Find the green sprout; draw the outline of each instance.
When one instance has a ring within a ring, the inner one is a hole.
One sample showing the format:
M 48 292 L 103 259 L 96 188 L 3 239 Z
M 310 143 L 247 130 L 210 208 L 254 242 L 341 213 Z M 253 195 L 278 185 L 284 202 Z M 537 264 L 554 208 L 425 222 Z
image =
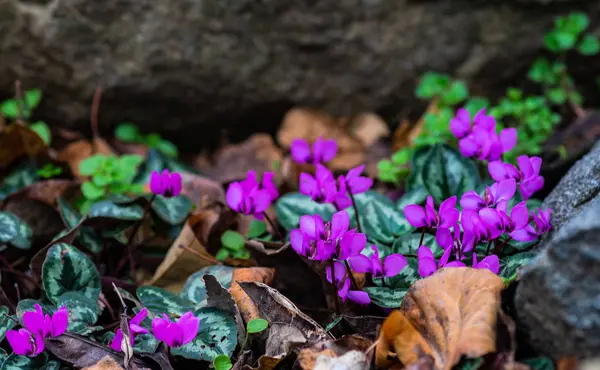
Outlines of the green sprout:
M 213 359 L 213 366 L 215 370 L 229 370 L 233 367 L 230 357 L 224 354 L 220 354 Z
M 256 318 L 258 319 L 253 319 L 251 320 L 247 323 L 245 340 L 244 341 L 241 347 L 241 351 L 243 351 L 245 347 L 249 337 L 249 334 L 256 334 L 261 332 L 268 328 L 268 321 L 264 319 L 260 318 Z
M 36 171 L 36 174 L 40 177 L 46 179 L 53 178 L 51 177 L 59 176 L 63 172 L 62 168 L 57 166 L 52 163 L 47 163 L 41 168 Z
M 0 113 L 6 118 L 14 120 L 21 119 L 26 122 L 28 122 L 32 115 L 33 110 L 38 106 L 41 100 L 42 94 L 41 90 L 37 89 L 26 90 L 22 99 L 10 99 L 5 101 L 0 104 Z M 51 132 L 47 124 L 42 121 L 36 121 L 36 122 L 29 124 L 29 128 L 38 134 L 47 145 L 49 145 L 51 141 Z
M 80 209 L 85 213 L 94 202 L 106 199 L 108 195 L 129 193 L 136 194 L 143 194 L 144 190 L 143 185 L 133 183 L 137 168 L 142 163 L 143 159 L 140 155 L 123 155 L 119 157 L 112 155 L 108 156 L 97 154 L 84 159 L 79 165 L 79 170 L 82 176 L 90 176 L 90 180 L 82 182 L 81 189 L 84 199 Z
M 171 142 L 162 138 L 158 133 L 151 133 L 147 135 L 142 134 L 138 129 L 136 125 L 130 122 L 123 122 L 118 125 L 115 130 L 115 136 L 120 140 L 124 142 L 128 142 L 145 145 L 150 148 L 153 148 L 172 158 L 176 158 L 178 155 L 177 147 Z
M 216 254 L 216 260 L 223 261 L 229 258 L 247 259 L 251 256 L 246 248 L 245 250 L 245 244 L 247 239 L 257 239 L 265 241 L 270 241 L 273 237 L 267 233 L 267 228 L 264 222 L 257 220 L 253 220 L 245 237 L 241 234 L 232 230 L 228 230 L 223 233 L 221 237 L 221 242 L 223 246 Z

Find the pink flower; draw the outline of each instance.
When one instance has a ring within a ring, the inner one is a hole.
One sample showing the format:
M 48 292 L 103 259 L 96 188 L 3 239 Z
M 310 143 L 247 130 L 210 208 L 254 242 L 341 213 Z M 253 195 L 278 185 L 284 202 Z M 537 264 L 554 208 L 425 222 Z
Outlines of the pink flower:
M 348 194 L 356 195 L 367 191 L 373 186 L 373 180 L 370 178 L 365 176 L 361 176 L 365 166 L 362 165 L 350 170 L 346 175 L 342 175 L 338 177 L 339 190 L 335 199 L 335 204 L 338 210 L 346 209 L 352 205 L 352 201 Z
M 312 153 L 308 143 L 302 139 L 294 139 L 290 147 L 292 158 L 298 163 L 309 163 L 314 164 L 327 162 L 331 160 L 335 157 L 337 150 L 337 145 L 334 139 L 324 140 L 321 136 L 312 144 Z
M 34 334 L 29 331 L 25 329 L 19 329 L 18 331 L 14 330 L 10 330 L 6 332 L 6 337 L 14 353 L 18 355 L 34 357 L 43 352 L 44 348 L 44 343 L 43 338 L 39 335 Z
M 335 179 L 332 173 L 325 167 L 319 164 L 316 165 L 315 177 L 308 173 L 300 173 L 299 183 L 300 193 L 311 197 L 313 201 L 321 203 L 331 203 L 336 199 L 338 192 Z
M 483 197 L 473 190 L 464 193 L 460 201 L 461 206 L 465 209 L 472 210 L 478 210 L 487 207 L 492 207 L 502 201 L 507 201 L 512 198 L 516 190 L 516 183 L 514 179 L 508 179 L 495 183 L 490 188 L 486 187 Z
M 441 268 L 447 266 L 451 267 L 464 266 L 463 262 L 456 261 L 449 263 L 448 262 L 452 248 L 447 248 L 444 253 L 440 259 L 439 263 L 436 263 L 435 258 L 433 254 L 430 249 L 426 246 L 420 246 L 417 254 L 419 275 L 422 277 L 427 277 L 431 275 Z
M 357 254 L 353 256 L 349 257 L 348 261 L 351 268 L 355 271 L 361 273 L 370 273 L 375 277 L 389 277 L 397 275 L 407 264 L 405 257 L 399 254 L 392 254 L 384 258 L 383 263 L 379 257 L 378 249 L 375 245 L 371 245 L 374 252 L 370 257 L 368 257 L 362 254 Z
M 133 347 L 134 343 L 134 337 L 139 334 L 144 334 L 148 333 L 148 330 L 140 326 L 141 322 L 147 317 L 147 309 L 143 308 L 140 312 L 135 315 L 129 322 L 130 339 L 130 343 Z M 113 339 L 110 346 L 113 349 L 117 351 L 122 351 L 121 344 L 123 339 L 123 335 L 122 330 L 118 328 Z
M 473 257 L 472 267 L 479 269 L 487 269 L 497 275 L 500 269 L 500 263 L 499 258 L 495 255 L 486 256 L 482 261 L 478 263 L 476 254 L 473 252 Z
M 350 290 L 351 286 L 351 282 L 347 275 L 347 271 L 345 265 L 341 262 L 334 262 L 334 275 L 337 292 L 343 303 L 347 298 L 357 303 L 365 305 L 371 302 L 370 296 L 366 292 L 358 290 Z M 326 278 L 328 282 L 333 283 L 331 267 L 329 265 L 326 269 Z
M 279 194 L 273 182 L 273 172 L 266 172 L 263 177 L 262 183 L 258 183 L 255 171 L 248 171 L 247 178 L 239 182 L 232 182 L 227 189 L 226 196 L 227 203 L 232 210 L 245 215 L 253 214 L 255 218 L 262 220 L 264 216 L 264 212 L 268 209 L 272 201 L 277 198 Z
M 150 188 L 153 194 L 162 196 L 167 197 L 172 197 L 177 196 L 180 194 L 182 187 L 182 182 L 181 175 L 176 172 L 170 173 L 166 168 L 160 175 L 157 171 L 153 171 L 150 178 Z
M 488 208 L 484 208 L 479 211 L 480 218 L 483 224 L 488 230 L 491 239 L 495 239 L 504 233 L 509 233 L 523 228 L 528 224 L 529 214 L 525 201 L 522 202 L 513 207 L 510 214 L 510 218 L 507 214 L 507 205 L 506 201 L 501 201 L 498 205 L 496 209 Z
M 180 347 L 192 341 L 198 333 L 199 325 L 199 319 L 194 316 L 192 312 L 187 312 L 175 322 L 172 322 L 166 314 L 163 314 L 163 318 L 158 317 L 152 320 L 152 330 L 155 337 L 159 340 L 165 342 L 166 345 L 170 347 Z
M 35 304 L 35 311 L 28 311 L 23 314 L 23 323 L 26 329 L 13 330 L 9 330 L 6 335 L 10 345 L 15 353 L 19 355 L 36 356 L 44 350 L 44 338 L 60 336 L 66 331 L 68 324 L 68 310 L 64 307 L 59 308 L 51 317 L 47 313 L 45 316 L 42 309 L 39 304 Z
M 460 214 L 456 208 L 456 203 L 457 197 L 453 196 L 445 200 L 440 204 L 439 213 L 435 210 L 434 202 L 432 197 L 428 195 L 425 207 L 424 208 L 416 204 L 407 205 L 404 209 L 404 213 L 407 220 L 411 225 L 417 228 L 427 227 L 430 228 L 437 228 L 436 235 L 451 227 L 457 223 Z
M 539 157 L 529 157 L 524 155 L 517 158 L 518 169 L 513 165 L 499 161 L 495 161 L 488 163 L 488 170 L 492 178 L 497 181 L 501 181 L 507 179 L 515 179 L 519 186 L 520 191 L 524 200 L 528 199 L 536 192 L 543 188 L 544 184 L 544 178 L 539 175 L 542 163 L 542 159 Z
M 534 240 L 545 233 L 549 232 L 552 229 L 551 224 L 551 210 L 549 208 L 545 210 L 539 209 L 534 213 L 530 214 L 534 222 L 534 225 L 529 224 L 519 230 L 513 231 L 510 235 L 514 240 L 526 242 Z

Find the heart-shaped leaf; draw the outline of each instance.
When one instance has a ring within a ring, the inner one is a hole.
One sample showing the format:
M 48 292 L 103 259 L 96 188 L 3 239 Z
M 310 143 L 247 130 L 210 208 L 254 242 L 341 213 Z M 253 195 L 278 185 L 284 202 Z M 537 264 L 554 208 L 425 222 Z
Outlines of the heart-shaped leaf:
M 282 196 L 278 199 L 275 206 L 279 223 L 287 230 L 298 229 L 300 217 L 304 215 L 313 215 L 318 214 L 325 220 L 330 220 L 335 211 L 335 206 L 328 204 L 320 204 L 313 201 L 310 197 L 297 193 L 291 193 Z
M 507 257 L 501 259 L 500 263 L 501 267 L 499 275 L 504 278 L 509 278 L 514 277 L 517 273 L 519 268 L 527 264 L 534 258 L 536 254 L 535 252 L 528 251 L 526 252 L 518 253 L 514 255 Z
M 372 303 L 384 308 L 395 308 L 400 307 L 402 300 L 406 294 L 407 290 L 398 290 L 387 287 L 379 286 L 374 286 L 365 288 L 363 290 L 368 293 Z
M 181 356 L 186 358 L 205 361 L 211 361 L 220 354 L 231 356 L 237 344 L 237 326 L 233 317 L 221 310 L 214 308 L 203 308 L 195 312 L 195 316 L 200 319 L 199 332 L 193 341 L 181 347 L 172 349 L 172 354 Z
M 90 251 L 93 253 L 97 253 L 101 251 L 103 246 L 103 241 L 93 228 L 86 226 L 78 226 L 82 218 L 82 215 L 62 198 L 58 198 L 57 203 L 62 218 L 65 224 L 71 229 L 78 227 L 77 234 L 77 240 Z
M 7 331 L 12 329 L 15 325 L 15 323 L 11 318 L 7 316 L 9 311 L 7 307 L 3 306 L 0 306 L 0 342 L 3 340 Z
M 38 301 L 33 299 L 24 299 L 18 302 L 16 311 L 18 318 L 22 323 L 22 318 L 24 313 L 30 311 L 35 311 L 35 305 L 38 304 L 42 307 L 43 312 L 46 314 L 51 314 L 55 312 L 55 307 Z
M 84 335 L 88 334 L 90 330 L 89 328 L 95 324 L 98 318 L 98 314 L 97 313 L 99 308 L 97 302 L 92 300 L 81 293 L 76 291 L 71 292 L 67 292 L 59 297 L 57 305 L 58 307 L 65 306 L 69 312 L 69 323 L 68 330 L 75 333 Z
M 408 263 L 397 276 L 375 279 L 373 281 L 376 286 L 364 288 L 371 298 L 373 303 L 385 308 L 398 308 L 410 286 L 420 278 L 418 271 L 418 262 L 416 258 L 408 257 L 406 259 Z
M 404 255 L 408 254 L 411 255 L 417 255 L 419 247 L 421 235 L 420 233 L 414 233 L 410 234 L 406 234 L 399 237 L 394 241 L 391 251 L 391 253 L 398 253 Z M 424 234 L 422 245 L 428 246 L 433 253 L 435 257 L 441 257 L 445 251 L 437 243 L 434 236 L 429 234 Z
M 419 187 L 424 187 L 424 181 L 422 175 L 422 169 L 427 159 L 429 153 L 430 147 L 428 146 L 422 146 L 415 150 L 411 158 L 411 170 L 410 175 L 407 179 L 406 184 L 406 191 L 411 191 Z
M 159 195 L 157 195 L 151 205 L 152 209 L 159 218 L 171 225 L 177 225 L 184 222 L 191 210 L 192 206 L 192 202 L 184 195 L 168 198 Z
M 45 293 L 50 301 L 57 304 L 61 295 L 67 292 L 79 292 L 88 298 L 94 301 L 98 300 L 101 288 L 101 283 L 100 276 L 93 262 L 84 254 L 72 246 L 65 243 L 59 243 L 52 246 L 48 251 L 42 269 L 42 281 Z
M 258 333 L 263 331 L 264 330 L 268 327 L 268 321 L 260 318 L 258 318 L 252 320 L 248 322 L 247 327 L 247 332 L 250 334 Z
M 92 205 L 88 214 L 88 218 L 98 218 L 96 217 L 110 218 L 125 221 L 138 221 L 142 219 L 143 215 L 143 208 L 137 204 L 123 205 L 118 205 L 109 201 L 101 201 Z
M 60 370 L 60 363 L 54 360 L 50 361 L 46 353 L 42 352 L 41 354 L 35 357 L 19 356 L 13 353 L 4 361 L 0 370 Z
M 369 191 L 355 197 L 360 220 L 363 231 L 369 240 L 376 241 L 389 245 L 392 244 L 395 238 L 410 231 L 412 227 L 389 199 L 373 191 Z
M 418 186 L 411 190 L 412 191 L 407 192 L 396 202 L 396 206 L 398 210 L 399 210 L 403 213 L 406 206 L 410 204 L 421 204 L 425 202 L 427 197 L 429 194 L 424 186 Z
M 15 215 L 9 212 L 0 211 L 0 243 L 8 243 L 20 249 L 27 249 L 31 248 L 31 240 L 32 232 L 31 228 Z
M 160 288 L 152 286 L 142 286 L 137 289 L 137 295 L 141 303 L 150 311 L 158 315 L 165 313 L 170 314 L 181 315 L 188 311 L 193 310 L 194 304 L 186 299 Z
M 203 276 L 208 274 L 213 275 L 222 286 L 228 290 L 231 286 L 234 268 L 222 265 L 211 265 L 203 268 L 189 277 L 179 295 L 184 298 L 200 306 L 204 306 L 206 304 L 207 292 Z

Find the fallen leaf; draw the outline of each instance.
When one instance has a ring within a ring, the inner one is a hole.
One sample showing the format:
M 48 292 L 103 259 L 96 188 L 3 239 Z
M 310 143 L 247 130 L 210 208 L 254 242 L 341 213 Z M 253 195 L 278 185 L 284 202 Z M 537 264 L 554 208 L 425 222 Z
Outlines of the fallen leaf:
M 256 318 L 260 318 L 259 310 L 255 305 L 253 301 L 247 294 L 244 289 L 240 287 L 239 283 L 255 283 L 270 284 L 273 280 L 275 270 L 270 268 L 258 267 L 252 267 L 248 268 L 238 268 L 233 271 L 232 284 L 230 290 L 231 294 L 235 300 L 245 321 L 248 322 Z
M 209 213 L 202 211 L 189 217 L 178 237 L 173 243 L 169 249 L 163 261 L 156 270 L 152 278 L 146 284 L 161 287 L 176 294 L 180 291 L 189 276 L 203 267 L 220 263 L 211 255 L 206 250 L 204 246 L 198 239 L 194 231 L 200 224 L 207 221 L 205 217 Z M 197 252 L 197 254 L 184 249 L 179 246 L 185 246 Z
M 214 165 L 210 173 L 216 180 L 222 183 L 228 183 L 232 181 L 241 180 L 245 178 L 249 169 L 256 171 L 257 175 L 261 177 L 264 172 L 274 172 L 277 174 L 276 168 L 280 165 L 283 158 L 282 152 L 275 144 L 271 136 L 267 134 L 254 134 L 245 141 L 241 143 L 233 145 L 226 145 L 215 154 Z M 280 183 L 280 179 L 276 175 L 275 181 Z
M 330 349 L 326 349 L 321 351 L 316 351 L 311 348 L 301 350 L 298 356 L 298 361 L 301 368 L 305 370 L 314 370 L 318 357 L 323 356 L 334 358 L 332 357 L 337 357 L 337 355 L 334 351 Z
M 224 204 L 225 200 L 225 193 L 221 185 L 212 179 L 187 172 L 181 172 L 182 182 L 182 194 L 188 197 L 196 206 L 199 209 L 207 208 L 215 204 Z
M 574 370 L 578 368 L 578 361 L 576 357 L 570 356 L 568 357 L 564 357 L 558 360 L 556 366 L 557 370 Z M 600 369 L 600 361 L 596 359 L 596 366 L 598 366 L 594 369 Z M 581 370 L 585 370 L 585 366 L 582 365 Z M 593 369 L 589 369 L 587 370 L 591 370 Z
M 112 357 L 108 356 L 104 357 L 100 361 L 93 365 L 85 368 L 82 370 L 122 370 L 123 368 L 120 364 L 115 361 Z
M 207 295 L 207 307 L 214 307 L 220 309 L 233 315 L 235 319 L 238 329 L 238 342 L 242 343 L 246 335 L 246 329 L 239 309 L 230 292 L 221 285 L 213 275 L 204 275 L 203 279 L 205 283 Z
M 433 358 L 436 369 L 451 369 L 463 355 L 469 358 L 476 358 L 496 351 L 496 332 L 497 316 L 500 305 L 500 293 L 503 287 L 502 279 L 485 269 L 459 268 L 447 268 L 429 277 L 418 281 L 411 286 L 403 300 L 400 309 L 392 312 L 383 325 L 376 350 L 376 365 L 380 367 L 389 366 L 393 362 L 390 354 L 395 355 L 402 364 L 409 365 L 418 361 L 421 357 L 429 355 Z
M 278 356 L 273 356 L 263 355 L 259 357 L 257 367 L 245 366 L 245 369 L 262 370 L 272 370 L 276 368 L 282 361 L 289 356 L 284 355 Z
M 50 179 L 48 180 L 36 182 L 10 195 L 8 198 L 16 194 L 26 194 L 27 197 L 33 199 L 38 200 L 52 206 L 56 206 L 58 198 L 62 196 L 67 191 L 79 186 L 79 182 L 65 179 Z
M 47 243 L 55 236 L 64 229 L 64 225 L 56 208 L 42 201 L 28 197 L 28 193 L 20 192 L 12 195 L 5 199 L 3 205 L 3 210 L 10 212 L 16 215 L 26 224 L 31 228 L 33 234 L 31 239 L 36 242 Z
M 369 370 L 370 364 L 364 353 L 359 351 L 351 351 L 339 357 L 331 357 L 326 355 L 322 355 L 317 358 L 314 367 L 311 369 L 318 370 L 332 370 L 336 369 L 355 370 Z
M 363 113 L 356 116 L 351 120 L 349 129 L 352 134 L 361 141 L 364 147 L 368 147 L 372 145 L 380 139 L 389 135 L 390 131 L 387 123 L 378 115 L 374 113 Z
M 94 138 L 93 142 L 83 139 L 71 143 L 58 153 L 58 160 L 65 162 L 69 165 L 74 176 L 79 180 L 83 180 L 87 177 L 81 175 L 79 168 L 80 162 L 89 157 L 95 154 L 110 155 L 116 153 L 102 138 Z
M 424 119 L 427 114 L 434 114 L 438 112 L 437 99 L 433 99 L 428 106 L 426 110 L 417 122 L 413 125 L 407 120 L 403 120 L 394 132 L 392 140 L 392 150 L 395 152 L 406 147 L 411 146 L 413 141 L 421 134 L 424 125 L 425 119 Z
M 28 127 L 21 124 L 13 123 L 3 129 L 0 133 L 0 168 L 5 168 L 16 160 L 24 156 L 33 157 L 46 150 L 46 146 L 42 138 Z

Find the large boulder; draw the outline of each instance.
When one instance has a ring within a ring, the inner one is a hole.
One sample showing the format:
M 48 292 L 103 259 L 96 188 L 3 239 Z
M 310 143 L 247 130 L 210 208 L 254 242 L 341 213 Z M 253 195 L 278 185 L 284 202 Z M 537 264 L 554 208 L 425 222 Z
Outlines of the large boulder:
M 19 77 L 26 87 L 41 87 L 46 94 L 39 112 L 48 121 L 70 126 L 87 123 L 92 93 L 98 85 L 105 90 L 100 117 L 103 130 L 125 119 L 133 120 L 144 129 L 170 133 L 189 143 L 214 140 L 223 128 L 240 138 L 257 129 L 273 129 L 285 111 L 293 105 L 309 105 L 336 114 L 347 114 L 365 110 L 379 110 L 394 117 L 412 97 L 416 77 L 426 71 L 447 72 L 471 81 L 480 92 L 491 86 L 506 88 L 504 82 L 520 75 L 540 50 L 542 37 L 556 15 L 575 9 L 586 11 L 594 19 L 600 9 L 600 3 L 591 1 L 523 0 L 518 1 L 300 0 L 151 0 L 0 0 L 0 91 L 5 97 L 12 93 L 12 83 Z

